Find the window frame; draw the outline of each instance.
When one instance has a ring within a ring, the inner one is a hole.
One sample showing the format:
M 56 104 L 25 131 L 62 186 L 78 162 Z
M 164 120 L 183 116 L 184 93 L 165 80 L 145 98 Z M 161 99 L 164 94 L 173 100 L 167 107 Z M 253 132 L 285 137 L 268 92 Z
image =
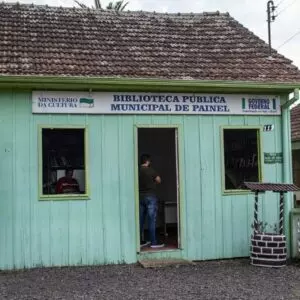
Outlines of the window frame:
M 88 146 L 88 125 L 61 125 L 57 124 L 55 125 L 38 125 L 38 196 L 39 200 L 45 201 L 50 200 L 89 200 L 90 198 L 89 173 L 89 159 L 88 155 L 89 151 Z M 53 194 L 47 195 L 43 194 L 43 188 L 42 190 L 43 180 L 43 138 L 42 133 L 43 129 L 62 129 L 60 130 L 69 129 L 84 129 L 84 158 L 85 164 L 84 162 L 85 169 L 84 167 L 85 173 L 85 194 Z
M 257 147 L 258 159 L 258 174 L 259 182 L 262 182 L 263 174 L 263 163 L 262 165 L 263 159 L 262 161 L 263 156 L 262 149 L 263 149 L 262 144 L 262 134 L 263 126 L 259 125 L 255 126 L 256 125 L 232 125 L 234 126 L 229 125 L 227 126 L 220 126 L 221 154 L 221 176 L 222 194 L 225 195 L 229 195 L 250 194 L 251 190 L 236 189 L 232 190 L 227 190 L 225 186 L 225 160 L 224 149 L 225 151 L 224 144 L 224 130 L 234 130 L 238 129 L 242 130 L 253 129 L 257 131 L 257 139 L 258 143 Z

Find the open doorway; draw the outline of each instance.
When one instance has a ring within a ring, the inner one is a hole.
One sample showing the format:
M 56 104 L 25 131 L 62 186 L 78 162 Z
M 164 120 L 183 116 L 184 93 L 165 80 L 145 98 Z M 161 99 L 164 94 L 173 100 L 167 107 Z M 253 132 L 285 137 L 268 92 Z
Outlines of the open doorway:
M 153 169 L 155 169 L 161 178 L 162 182 L 157 186 L 158 208 L 156 227 L 157 238 L 165 244 L 163 248 L 155 249 L 160 251 L 180 248 L 180 219 L 179 196 L 178 163 L 178 147 L 177 128 L 156 128 L 138 128 L 137 134 L 138 144 L 138 158 L 140 158 L 142 154 L 146 153 L 150 155 Z M 147 219 L 144 227 L 142 239 L 149 240 L 148 223 Z M 149 246 L 141 247 L 140 251 L 156 251 Z

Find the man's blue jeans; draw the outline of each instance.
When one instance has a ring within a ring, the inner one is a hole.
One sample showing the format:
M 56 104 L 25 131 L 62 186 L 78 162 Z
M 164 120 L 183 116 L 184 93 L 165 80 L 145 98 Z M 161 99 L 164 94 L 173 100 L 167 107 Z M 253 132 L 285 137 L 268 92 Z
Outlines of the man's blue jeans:
M 158 207 L 158 200 L 156 196 L 154 195 L 140 195 L 140 236 L 142 237 L 146 216 L 148 216 L 149 237 L 152 245 L 154 245 L 157 243 L 156 238 L 156 222 Z

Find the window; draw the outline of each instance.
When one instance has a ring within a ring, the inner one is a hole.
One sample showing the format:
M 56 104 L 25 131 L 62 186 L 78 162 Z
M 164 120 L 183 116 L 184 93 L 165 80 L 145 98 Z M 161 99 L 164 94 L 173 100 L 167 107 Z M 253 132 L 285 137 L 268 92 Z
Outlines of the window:
M 241 129 L 223 129 L 224 153 L 225 191 L 232 190 L 245 190 L 244 181 L 256 182 L 260 182 L 260 174 L 259 133 L 259 129 L 247 129 L 243 128 Z
M 41 167 L 41 178 L 42 184 L 41 191 L 42 197 L 64 197 L 72 195 L 72 197 L 85 195 L 87 194 L 86 181 L 86 161 L 85 157 L 86 153 L 85 144 L 85 128 L 42 128 L 41 131 Z

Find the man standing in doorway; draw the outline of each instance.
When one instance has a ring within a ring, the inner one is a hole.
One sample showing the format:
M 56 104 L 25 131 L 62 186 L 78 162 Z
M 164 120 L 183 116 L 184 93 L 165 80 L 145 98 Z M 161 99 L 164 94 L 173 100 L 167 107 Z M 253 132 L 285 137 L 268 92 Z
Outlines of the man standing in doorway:
M 149 244 L 148 242 L 142 240 L 143 232 L 144 225 L 146 216 L 148 216 L 149 238 L 150 238 L 151 248 L 160 248 L 164 246 L 164 244 L 159 243 L 156 238 L 156 222 L 158 207 L 158 199 L 156 193 L 156 185 L 161 183 L 161 179 L 157 172 L 151 167 L 151 157 L 147 154 L 143 154 L 141 157 L 139 172 L 139 194 L 140 216 L 140 225 L 141 247 L 145 246 Z

